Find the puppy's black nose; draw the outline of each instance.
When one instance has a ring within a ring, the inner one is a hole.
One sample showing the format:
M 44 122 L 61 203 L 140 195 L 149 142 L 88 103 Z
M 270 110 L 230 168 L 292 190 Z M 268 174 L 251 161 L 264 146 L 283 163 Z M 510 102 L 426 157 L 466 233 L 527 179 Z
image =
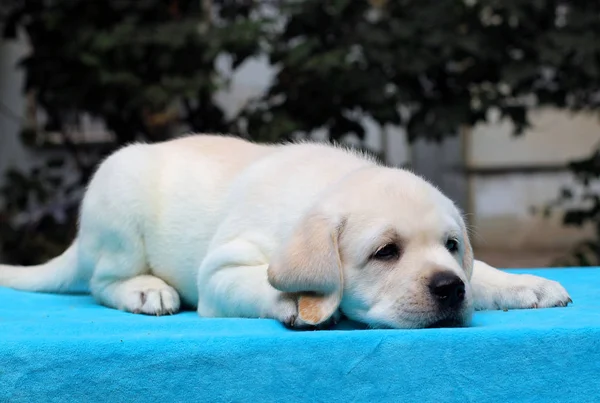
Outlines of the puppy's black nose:
M 455 308 L 464 300 L 465 294 L 465 284 L 459 277 L 452 273 L 448 272 L 439 272 L 432 276 L 429 284 L 429 288 L 432 295 L 439 303 L 442 307 Z

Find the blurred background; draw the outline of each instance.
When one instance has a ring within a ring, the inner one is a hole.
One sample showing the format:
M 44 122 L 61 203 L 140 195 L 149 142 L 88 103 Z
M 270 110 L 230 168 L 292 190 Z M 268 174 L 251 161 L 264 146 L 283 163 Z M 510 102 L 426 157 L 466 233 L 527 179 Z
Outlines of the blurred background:
M 387 164 L 408 167 L 432 181 L 462 208 L 471 227 L 477 257 L 500 267 L 583 266 L 599 264 L 600 251 L 600 1 L 518 0 L 38 0 L 1 0 L 0 5 L 0 261 L 24 264 L 39 262 L 61 253 L 74 235 L 78 206 L 85 184 L 100 160 L 120 146 L 135 141 L 157 142 L 191 132 L 229 133 L 262 142 L 307 138 L 344 143 L 370 151 Z

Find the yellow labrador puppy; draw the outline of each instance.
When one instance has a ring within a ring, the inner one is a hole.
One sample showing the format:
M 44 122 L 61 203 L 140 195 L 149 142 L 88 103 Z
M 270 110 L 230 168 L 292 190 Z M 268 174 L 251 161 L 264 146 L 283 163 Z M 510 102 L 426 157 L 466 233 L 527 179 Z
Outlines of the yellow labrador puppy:
M 202 317 L 250 317 L 273 318 L 293 327 L 323 324 L 341 314 L 372 327 L 411 328 L 468 324 L 473 309 L 502 309 L 565 306 L 571 299 L 561 284 L 535 276 L 508 274 L 474 260 L 463 218 L 452 202 L 425 180 L 405 170 L 385 167 L 356 152 L 321 144 L 258 145 L 230 137 L 198 135 L 153 145 L 139 144 L 128 146 L 113 154 L 99 167 L 82 202 L 79 233 L 74 243 L 62 255 L 42 265 L 30 267 L 0 266 L 0 285 L 23 290 L 53 292 L 67 291 L 79 282 L 87 283 L 98 303 L 129 312 L 160 315 L 177 312 L 182 304 L 196 307 Z

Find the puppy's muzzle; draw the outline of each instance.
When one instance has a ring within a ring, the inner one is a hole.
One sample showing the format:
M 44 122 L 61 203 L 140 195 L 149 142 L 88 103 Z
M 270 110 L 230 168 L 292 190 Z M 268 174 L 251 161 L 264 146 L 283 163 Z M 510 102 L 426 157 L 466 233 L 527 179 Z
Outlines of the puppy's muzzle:
M 454 310 L 460 308 L 465 298 L 465 284 L 458 276 L 450 272 L 438 272 L 430 279 L 429 288 L 430 293 L 441 309 L 449 309 Z

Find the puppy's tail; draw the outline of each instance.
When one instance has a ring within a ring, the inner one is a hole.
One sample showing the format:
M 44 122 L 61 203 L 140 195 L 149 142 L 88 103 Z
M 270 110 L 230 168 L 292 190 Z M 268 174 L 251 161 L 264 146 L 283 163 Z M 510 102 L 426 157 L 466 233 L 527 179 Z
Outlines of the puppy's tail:
M 77 241 L 75 241 L 63 254 L 41 265 L 29 266 L 22 266 L 0 265 L 0 286 L 3 286 L 26 291 L 51 292 L 68 292 L 85 280 L 78 271 Z

